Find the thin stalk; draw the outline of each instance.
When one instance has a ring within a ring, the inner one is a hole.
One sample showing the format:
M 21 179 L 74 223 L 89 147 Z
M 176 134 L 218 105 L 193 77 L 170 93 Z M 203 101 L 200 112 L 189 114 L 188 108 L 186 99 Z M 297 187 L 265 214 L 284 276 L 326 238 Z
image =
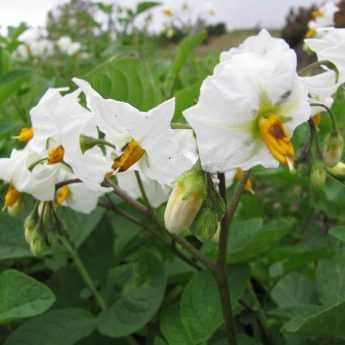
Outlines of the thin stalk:
M 143 199 L 145 203 L 151 214 L 153 214 L 153 209 L 148 198 L 146 191 L 144 186 L 139 172 L 137 171 L 135 171 L 135 174 L 138 186 L 141 193 Z
M 81 259 L 75 246 L 68 240 L 66 236 L 62 235 L 59 238 L 63 246 L 66 250 L 72 259 L 76 267 L 85 283 L 91 291 L 100 309 L 103 311 L 107 308 L 105 300 L 99 292 L 96 287 L 91 277 Z
M 314 139 L 316 146 L 316 151 L 319 159 L 323 159 L 322 151 L 319 138 L 318 132 L 316 127 L 313 121 L 311 120 L 308 121 L 309 124 L 313 139 Z
M 171 128 L 174 129 L 191 129 L 191 126 L 189 124 L 185 123 L 172 122 L 171 124 Z
M 141 227 L 148 232 L 154 236 L 166 247 L 174 254 L 182 260 L 197 270 L 201 270 L 201 268 L 192 260 L 174 246 L 173 240 L 170 244 L 163 235 L 161 237 L 161 233 L 149 227 L 143 223 L 135 217 L 123 210 L 117 207 L 112 203 L 108 203 L 99 203 L 99 207 L 100 206 L 109 210 L 119 215 L 137 225 Z
M 328 114 L 330 118 L 332 123 L 332 127 L 333 131 L 337 132 L 337 126 L 335 117 L 333 113 L 329 107 L 321 103 L 311 103 L 310 105 L 312 106 L 319 107 L 323 108 Z
M 226 262 L 229 233 L 229 228 L 236 210 L 239 204 L 241 196 L 245 189 L 245 185 L 249 177 L 250 173 L 248 171 L 243 174 L 239 183 L 234 193 L 232 200 L 221 223 L 221 229 L 219 241 L 218 258 L 217 257 L 216 269 L 214 273 L 218 288 L 222 305 L 223 314 L 225 327 L 225 331 L 227 336 L 229 345 L 237 345 L 236 329 L 232 311 L 231 292 L 229 286 L 228 275 L 226 267 Z M 225 181 L 225 177 L 223 173 L 218 175 L 220 182 L 220 193 L 224 200 L 225 204 L 227 204 Z

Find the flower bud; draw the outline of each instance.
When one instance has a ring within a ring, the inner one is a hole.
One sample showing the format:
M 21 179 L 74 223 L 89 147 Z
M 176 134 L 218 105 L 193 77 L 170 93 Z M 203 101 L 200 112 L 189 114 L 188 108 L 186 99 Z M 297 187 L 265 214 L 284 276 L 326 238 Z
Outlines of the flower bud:
M 38 256 L 42 255 L 44 251 L 48 248 L 48 246 L 44 237 L 44 235 L 41 230 L 39 225 L 36 225 L 35 229 L 32 232 L 31 236 L 30 247 L 31 251 L 34 256 Z
M 310 175 L 311 184 L 316 188 L 322 188 L 324 185 L 325 184 L 327 175 L 326 174 L 326 170 L 323 163 L 321 162 L 315 162 L 312 167 L 311 170 L 311 177 Z
M 339 162 L 336 166 L 331 168 L 327 168 L 328 171 L 333 175 L 339 177 L 345 177 L 345 163 L 341 162 Z
M 168 231 L 174 233 L 181 233 L 181 231 L 191 226 L 199 211 L 205 199 L 207 192 L 207 187 L 204 174 L 198 165 L 197 165 L 185 173 L 178 179 L 170 196 L 167 205 L 164 216 L 165 225 Z
M 35 207 L 33 211 L 28 215 L 24 221 L 24 233 L 26 242 L 29 244 L 31 243 L 32 236 L 35 229 L 38 223 L 39 219 L 37 209 L 37 207 Z
M 343 147 L 344 143 L 342 135 L 338 132 L 336 131 L 328 135 L 325 139 L 325 141 L 323 151 L 323 158 L 324 162 L 327 167 L 333 167 L 337 165 L 337 164 L 341 159 L 343 151 Z

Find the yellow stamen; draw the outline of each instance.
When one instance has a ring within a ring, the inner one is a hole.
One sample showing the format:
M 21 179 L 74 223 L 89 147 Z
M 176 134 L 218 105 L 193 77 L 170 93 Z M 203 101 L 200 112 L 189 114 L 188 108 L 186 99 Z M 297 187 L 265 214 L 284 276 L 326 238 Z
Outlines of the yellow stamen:
M 22 128 L 19 134 L 16 136 L 14 138 L 23 143 L 25 143 L 29 141 L 33 138 L 34 131 L 33 128 Z
M 124 148 L 121 155 L 115 159 L 112 168 L 117 171 L 122 172 L 126 171 L 128 169 L 138 161 L 140 160 L 145 153 L 145 151 L 134 138 L 124 147 Z
M 59 145 L 54 147 L 48 151 L 48 164 L 55 164 L 63 162 L 64 156 L 64 149 L 62 145 Z
M 324 17 L 325 15 L 324 11 L 320 9 L 316 9 L 318 10 L 314 10 L 312 13 L 312 17 L 315 19 L 316 19 L 320 17 Z
M 62 205 L 70 196 L 71 195 L 71 191 L 68 185 L 64 185 L 57 190 L 56 195 L 56 201 L 58 205 Z
M 294 149 L 287 131 L 279 117 L 273 114 L 271 114 L 266 117 L 259 120 L 259 125 L 260 131 L 262 138 L 270 151 L 274 158 L 283 164 L 290 166 L 293 160 L 295 153 Z
M 311 38 L 315 37 L 317 32 L 315 28 L 309 28 L 305 36 L 307 37 L 305 38 Z
M 15 187 L 12 185 L 9 186 L 4 198 L 5 207 L 7 208 L 11 208 L 19 201 L 21 197 L 21 193 L 17 191 Z
M 313 123 L 317 126 L 319 126 L 321 121 L 321 113 L 316 113 L 318 114 L 315 114 L 312 118 Z
M 246 180 L 245 186 L 245 190 L 253 194 L 255 194 L 253 187 L 252 180 L 250 178 Z M 243 175 L 243 170 L 237 167 L 235 175 L 235 180 L 239 181 Z
M 172 17 L 173 15 L 173 13 L 171 9 L 167 8 L 163 9 L 163 15 L 167 16 L 168 17 Z

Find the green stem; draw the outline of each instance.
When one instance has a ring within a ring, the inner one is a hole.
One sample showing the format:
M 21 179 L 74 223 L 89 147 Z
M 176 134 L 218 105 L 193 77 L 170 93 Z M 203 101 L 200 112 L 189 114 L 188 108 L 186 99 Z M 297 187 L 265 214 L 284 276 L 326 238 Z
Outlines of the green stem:
M 235 191 L 231 202 L 221 223 L 221 228 L 219 242 L 218 256 L 214 275 L 217 283 L 221 301 L 225 326 L 225 330 L 228 340 L 229 345 L 237 345 L 237 340 L 235 323 L 232 311 L 231 292 L 228 279 L 228 273 L 226 267 L 226 262 L 229 233 L 229 228 L 236 210 L 239 204 L 241 196 L 244 191 L 246 183 L 251 172 L 245 172 L 242 177 Z M 224 200 L 225 204 L 227 204 L 225 180 L 224 174 L 217 174 L 220 181 L 220 193 Z
M 135 171 L 135 174 L 138 185 L 143 199 L 145 203 L 151 214 L 153 214 L 153 209 L 148 198 L 146 191 L 144 186 L 139 172 L 137 171 Z
M 185 123 L 180 123 L 174 122 L 172 123 L 171 124 L 171 128 L 174 129 L 191 129 L 191 126 L 189 124 Z
M 312 103 L 309 105 L 316 107 L 320 107 L 324 109 L 328 114 L 330 118 L 332 123 L 332 127 L 333 131 L 337 131 L 337 126 L 335 117 L 333 113 L 329 107 L 321 103 Z
M 104 299 L 99 292 L 96 287 L 91 277 L 81 259 L 75 246 L 63 235 L 62 234 L 59 238 L 62 244 L 72 259 L 81 276 L 85 283 L 91 291 L 93 294 L 98 305 L 102 311 L 106 310 L 107 307 Z

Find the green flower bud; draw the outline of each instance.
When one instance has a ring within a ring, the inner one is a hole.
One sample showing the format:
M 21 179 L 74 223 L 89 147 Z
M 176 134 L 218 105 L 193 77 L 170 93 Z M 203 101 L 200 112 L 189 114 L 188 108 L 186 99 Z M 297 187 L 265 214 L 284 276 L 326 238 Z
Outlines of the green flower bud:
M 39 220 L 38 211 L 38 207 L 34 207 L 34 208 L 30 214 L 28 215 L 24 221 L 24 231 L 25 239 L 28 244 L 30 244 L 32 236 L 33 233 L 37 225 Z
M 202 241 L 207 240 L 211 240 L 215 235 L 217 231 L 219 223 L 217 214 L 213 210 L 208 207 L 203 206 L 199 212 L 192 226 L 191 231 L 194 235 Z
M 42 255 L 43 253 L 48 247 L 47 243 L 44 237 L 44 234 L 42 233 L 39 225 L 37 225 L 33 231 L 32 231 L 30 244 L 30 248 L 33 255 L 38 257 Z
M 345 163 L 341 162 L 339 162 L 336 166 L 331 168 L 327 168 L 328 171 L 333 175 L 339 177 L 345 177 Z
M 207 195 L 207 186 L 205 176 L 200 167 L 198 164 L 182 175 L 180 177 L 177 181 L 171 194 L 168 201 L 164 216 L 165 225 L 168 231 L 175 233 L 180 233 L 191 226 L 199 211 Z
M 312 167 L 311 170 L 311 177 L 310 175 L 311 184 L 316 188 L 322 188 L 324 185 L 325 184 L 327 175 L 326 174 L 326 170 L 324 164 L 321 162 L 315 162 Z
M 324 162 L 327 167 L 333 167 L 337 165 L 341 159 L 343 151 L 344 142 L 343 138 L 340 134 L 340 133 L 336 131 L 331 133 L 325 138 L 325 141 L 323 151 L 323 158 Z

